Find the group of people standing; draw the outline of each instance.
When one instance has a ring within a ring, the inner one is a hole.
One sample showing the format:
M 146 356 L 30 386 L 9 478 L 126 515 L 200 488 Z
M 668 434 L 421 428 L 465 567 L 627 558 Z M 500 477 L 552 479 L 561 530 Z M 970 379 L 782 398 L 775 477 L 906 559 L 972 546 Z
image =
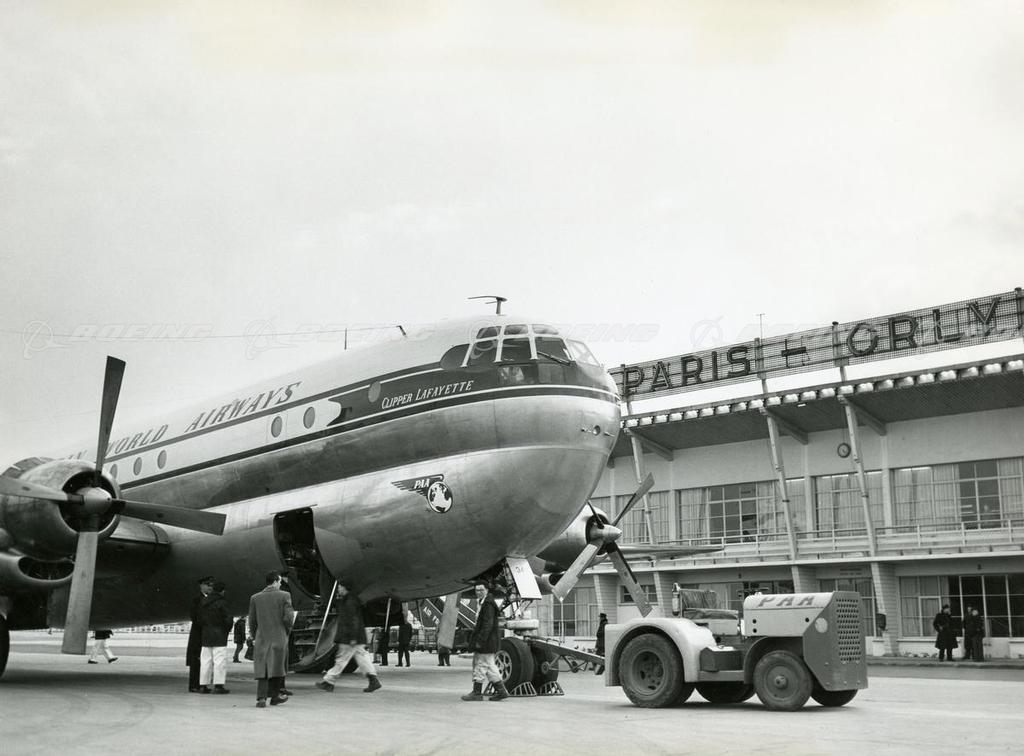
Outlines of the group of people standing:
M 257 680 L 257 706 L 263 708 L 269 702 L 273 705 L 284 703 L 290 693 L 284 686 L 287 663 L 288 638 L 294 619 L 289 592 L 281 590 L 281 574 L 272 571 L 266 577 L 266 587 L 250 598 L 247 638 L 245 618 L 234 619 L 227 609 L 224 583 L 208 576 L 198 579 L 199 595 L 193 599 L 190 616 L 192 622 L 186 652 L 186 664 L 189 669 L 189 692 L 204 694 L 227 694 L 231 691 L 225 686 L 228 638 L 230 633 L 236 646 L 233 662 L 238 662 L 242 648 L 248 641 L 253 644 L 254 673 Z
M 398 661 L 396 666 L 402 667 L 404 659 L 406 668 L 411 665 L 409 652 L 412 638 L 412 626 L 404 615 L 399 619 L 397 638 L 397 649 Z M 384 627 L 378 633 L 375 646 L 376 651 L 375 660 L 379 659 L 380 666 L 388 666 L 388 656 L 390 649 L 390 634 L 388 628 Z
M 226 694 L 231 692 L 225 686 L 228 637 L 234 628 L 235 654 L 233 661 L 237 662 L 244 642 L 251 641 L 254 676 L 257 681 L 257 708 L 285 704 L 293 694 L 285 686 L 288 657 L 288 639 L 295 617 L 288 591 L 282 589 L 282 577 L 277 571 L 266 574 L 266 588 L 250 597 L 247 636 L 244 621 L 235 622 L 227 609 L 224 583 L 206 575 L 198 581 L 199 595 L 194 598 L 191 610 L 192 623 L 186 654 L 186 663 L 189 669 L 189 692 Z M 372 693 L 382 687 L 370 653 L 366 647 L 366 629 L 363 618 L 363 607 L 347 583 L 339 582 L 336 588 L 335 662 L 315 687 L 324 692 L 333 692 L 337 681 L 349 663 L 354 660 L 357 668 L 367 679 L 366 693 Z M 476 584 L 475 591 L 479 604 L 477 620 L 468 642 L 473 654 L 472 691 L 461 698 L 466 701 L 484 701 L 483 686 L 486 681 L 492 685 L 490 701 L 500 701 L 509 697 L 495 660 L 500 644 L 499 611 L 494 594 L 486 584 Z M 399 666 L 410 664 L 408 651 L 412 628 L 403 616 L 399 629 Z
M 983 641 L 985 636 L 984 620 L 976 608 L 967 605 L 962 622 L 962 634 L 964 642 L 963 660 L 984 661 Z M 961 626 L 951 614 L 950 606 L 945 603 L 933 621 L 933 628 L 937 634 L 935 646 L 939 651 L 939 661 L 952 661 L 952 650 L 958 648 L 957 636 L 961 634 Z

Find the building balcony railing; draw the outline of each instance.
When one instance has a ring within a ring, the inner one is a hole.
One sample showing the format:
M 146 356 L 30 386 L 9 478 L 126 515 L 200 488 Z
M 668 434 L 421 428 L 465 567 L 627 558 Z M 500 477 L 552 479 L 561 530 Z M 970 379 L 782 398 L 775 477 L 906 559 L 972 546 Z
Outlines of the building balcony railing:
M 936 553 L 962 553 L 982 550 L 1015 551 L 1024 550 L 1024 518 L 1005 518 L 980 522 L 955 521 L 914 525 L 901 525 L 875 528 L 877 555 L 904 555 Z M 717 546 L 721 551 L 681 556 L 680 560 L 697 564 L 713 564 L 752 561 L 776 561 L 789 559 L 789 544 L 786 530 L 774 530 L 732 535 L 709 536 L 658 542 L 658 546 L 700 547 Z M 797 532 L 797 558 L 864 557 L 870 556 L 866 529 L 862 526 Z M 630 538 L 623 543 L 637 544 L 641 543 Z

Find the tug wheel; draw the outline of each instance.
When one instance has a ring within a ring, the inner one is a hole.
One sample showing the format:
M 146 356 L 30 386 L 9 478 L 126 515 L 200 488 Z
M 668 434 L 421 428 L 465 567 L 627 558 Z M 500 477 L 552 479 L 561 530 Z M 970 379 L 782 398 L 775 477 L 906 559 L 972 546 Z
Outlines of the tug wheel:
M 777 650 L 768 653 L 758 661 L 754 671 L 754 688 L 759 698 L 768 709 L 782 711 L 793 711 L 802 707 L 811 695 L 813 682 L 809 671 L 801 658 L 789 651 Z
M 677 702 L 686 687 L 692 692 L 692 686 L 687 686 L 684 679 L 682 661 L 674 645 L 664 637 L 651 633 L 644 633 L 629 641 L 619 658 L 619 678 L 624 692 L 634 705 L 649 708 L 662 708 Z

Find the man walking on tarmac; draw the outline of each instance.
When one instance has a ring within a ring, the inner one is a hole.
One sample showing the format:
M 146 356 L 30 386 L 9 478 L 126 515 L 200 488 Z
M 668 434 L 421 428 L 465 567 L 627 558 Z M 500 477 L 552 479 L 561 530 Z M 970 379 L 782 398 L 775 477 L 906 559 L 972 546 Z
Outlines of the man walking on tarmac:
M 483 701 L 482 688 L 485 679 L 494 685 L 494 691 L 488 700 L 493 701 L 501 701 L 509 696 L 495 662 L 495 656 L 500 646 L 500 633 L 498 621 L 499 612 L 495 601 L 485 584 L 476 584 L 475 591 L 479 606 L 476 624 L 469 640 L 469 646 L 473 651 L 473 691 L 461 697 L 465 701 Z
M 337 624 L 335 636 L 337 648 L 334 666 L 324 674 L 323 680 L 314 686 L 325 692 L 334 692 L 334 683 L 343 672 L 350 659 L 354 658 L 358 669 L 367 676 L 368 685 L 363 692 L 371 693 L 382 687 L 366 646 L 366 631 L 362 613 L 362 606 L 357 597 L 351 593 L 347 584 L 339 582 L 337 588 Z

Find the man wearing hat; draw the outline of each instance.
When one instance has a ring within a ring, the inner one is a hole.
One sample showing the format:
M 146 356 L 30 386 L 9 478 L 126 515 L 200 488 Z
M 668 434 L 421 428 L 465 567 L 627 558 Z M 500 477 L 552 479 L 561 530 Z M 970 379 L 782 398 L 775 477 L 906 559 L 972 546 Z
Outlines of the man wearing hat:
M 288 637 L 293 626 L 295 614 L 292 609 L 290 593 L 282 589 L 282 576 L 275 571 L 267 574 L 265 588 L 251 597 L 249 606 L 248 623 L 249 632 L 254 641 L 254 676 L 257 681 L 257 707 L 266 708 L 268 697 L 270 706 L 276 706 L 288 702 L 285 686 L 288 654 Z
M 200 693 L 211 693 L 210 685 L 213 684 L 213 693 L 224 694 L 231 692 L 225 687 L 226 675 L 227 636 L 232 627 L 232 618 L 227 609 L 224 596 L 226 585 L 221 581 L 216 581 L 210 594 L 205 597 L 200 607 L 202 648 L 201 652 Z
M 201 609 L 204 599 L 213 591 L 214 578 L 210 576 L 204 576 L 198 580 L 199 595 L 194 597 L 191 605 L 190 616 L 191 623 L 186 651 L 186 664 L 189 669 L 189 693 L 200 693 L 200 680 L 202 641 Z

